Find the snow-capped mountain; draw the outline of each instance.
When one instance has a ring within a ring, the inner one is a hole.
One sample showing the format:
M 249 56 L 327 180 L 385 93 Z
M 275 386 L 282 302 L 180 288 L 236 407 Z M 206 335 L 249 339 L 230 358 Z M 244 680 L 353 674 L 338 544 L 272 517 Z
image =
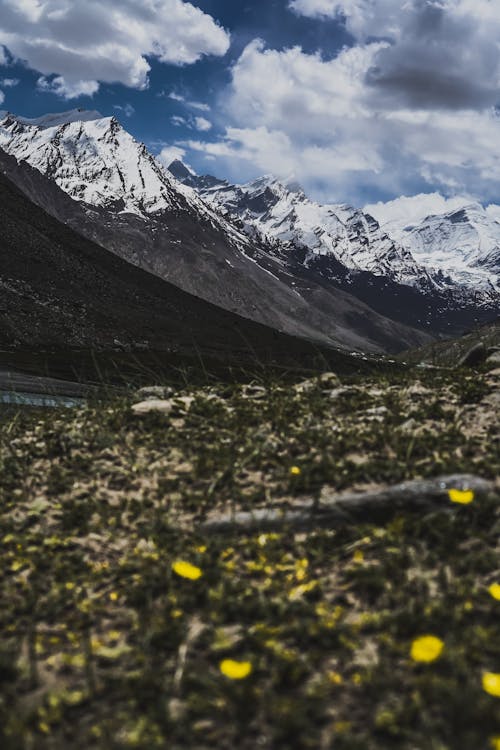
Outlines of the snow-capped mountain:
M 270 240 L 301 247 L 307 251 L 305 266 L 318 256 L 331 256 L 352 271 L 367 271 L 376 275 L 390 278 L 398 283 L 411 285 L 428 284 L 432 271 L 417 263 L 411 252 L 384 232 L 374 218 L 348 205 L 321 205 L 309 199 L 298 185 L 282 183 L 272 176 L 265 176 L 245 185 L 230 185 L 206 176 L 197 178 L 190 174 L 184 177 L 184 181 L 196 188 L 207 201 L 241 220 L 248 235 L 257 231 Z M 169 167 L 173 174 L 183 175 L 178 161 Z
M 119 123 L 114 117 L 102 117 L 99 112 L 72 111 L 31 119 L 5 114 L 0 121 L 0 147 L 17 158 L 25 161 L 53 180 L 69 195 L 76 200 L 101 208 L 115 207 L 122 211 L 143 216 L 166 210 L 184 210 L 187 202 L 206 214 L 206 206 L 191 191 L 173 183 L 171 175 L 147 150 L 144 144 L 138 143 Z
M 450 237 L 449 245 L 440 252 L 433 244 L 434 226 L 422 233 L 420 244 L 413 240 L 413 231 L 388 232 L 369 214 L 345 204 L 322 205 L 309 199 L 297 184 L 280 182 L 270 175 L 242 185 L 233 185 L 208 175 L 196 176 L 177 161 L 170 166 L 170 171 L 185 183 L 197 189 L 200 195 L 228 217 L 232 217 L 246 234 L 268 243 L 271 252 L 289 267 L 306 269 L 314 279 L 320 278 L 349 291 L 383 314 L 444 333 L 453 329 L 455 333 L 477 321 L 497 317 L 500 309 L 500 291 L 495 273 L 491 270 L 495 260 L 495 243 L 490 240 L 486 256 L 483 248 L 475 257 L 482 258 L 480 270 L 473 276 L 457 273 L 456 255 L 461 252 L 457 237 Z M 456 227 L 458 214 L 446 222 Z M 447 254 L 447 262 L 441 262 L 441 255 Z M 483 227 L 482 238 L 487 235 Z M 488 266 L 483 264 L 487 256 Z
M 345 348 L 369 351 L 394 351 L 426 340 L 426 335 L 398 321 L 379 314 L 352 295 L 311 278 L 300 269 L 296 273 L 275 254 L 270 254 L 266 238 L 250 237 L 189 186 L 176 179 L 147 149 L 127 132 L 114 117 L 101 117 L 98 113 L 74 110 L 31 120 L 5 113 L 0 122 L 0 149 L 33 167 L 48 179 L 46 188 L 42 192 L 28 176 L 18 174 L 10 164 L 8 176 L 33 200 L 58 219 L 105 248 L 191 293 L 227 309 L 280 330 Z M 49 188 L 52 183 L 73 200 L 63 201 L 60 194 Z
M 427 216 L 422 222 L 411 225 L 407 225 L 394 221 L 384 227 L 407 248 L 411 250 L 414 257 L 424 266 L 432 266 L 441 270 L 457 282 L 478 288 L 493 285 L 500 286 L 500 220 L 491 216 L 480 203 L 465 204 L 462 208 L 444 214 Z

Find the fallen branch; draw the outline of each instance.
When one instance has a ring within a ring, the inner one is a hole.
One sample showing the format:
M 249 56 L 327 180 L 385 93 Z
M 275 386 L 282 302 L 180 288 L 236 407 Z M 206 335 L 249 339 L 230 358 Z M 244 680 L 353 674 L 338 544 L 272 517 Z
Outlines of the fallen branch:
M 449 510 L 453 507 L 448 494 L 449 490 L 473 491 L 475 500 L 493 492 L 494 484 L 479 477 L 468 475 L 454 475 L 425 480 L 413 480 L 375 491 L 354 493 L 350 492 L 337 494 L 326 492 L 322 494 L 320 501 L 309 500 L 300 504 L 286 507 L 258 509 L 252 512 L 237 512 L 207 520 L 201 526 L 200 531 L 218 533 L 266 531 L 277 531 L 285 529 L 303 530 L 318 527 L 328 527 L 338 523 L 379 520 L 397 511 L 435 511 L 441 509 Z

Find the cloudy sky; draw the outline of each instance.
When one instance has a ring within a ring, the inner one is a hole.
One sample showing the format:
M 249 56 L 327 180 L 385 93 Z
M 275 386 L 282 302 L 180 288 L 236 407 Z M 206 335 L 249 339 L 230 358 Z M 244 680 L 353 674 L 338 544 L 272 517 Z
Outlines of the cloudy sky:
M 199 172 L 210 172 L 240 182 L 270 171 L 281 177 L 295 176 L 312 196 L 333 202 L 346 201 L 362 205 L 425 193 L 428 205 L 452 206 L 464 198 L 500 204 L 500 0 L 192 0 L 0 0 L 0 107 L 28 117 L 81 106 L 117 116 L 131 132 L 166 160 L 180 155 Z M 410 211 L 416 204 L 410 201 L 396 206 Z

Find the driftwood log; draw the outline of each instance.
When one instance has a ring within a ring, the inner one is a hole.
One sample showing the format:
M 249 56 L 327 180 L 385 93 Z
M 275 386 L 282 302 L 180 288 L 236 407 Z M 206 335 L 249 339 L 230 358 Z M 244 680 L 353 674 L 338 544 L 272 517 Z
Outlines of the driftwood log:
M 200 530 L 204 532 L 220 533 L 295 530 L 302 530 L 314 528 L 327 528 L 340 524 L 355 521 L 368 522 L 380 520 L 398 511 L 411 511 L 428 512 L 440 510 L 450 510 L 457 507 L 450 500 L 448 492 L 452 489 L 463 490 L 472 490 L 474 494 L 474 502 L 494 491 L 494 483 L 472 475 L 461 474 L 424 480 L 409 481 L 375 491 L 338 493 L 323 492 L 319 501 L 310 499 L 301 503 L 286 506 L 262 508 L 251 512 L 237 512 L 208 519 L 201 525 Z

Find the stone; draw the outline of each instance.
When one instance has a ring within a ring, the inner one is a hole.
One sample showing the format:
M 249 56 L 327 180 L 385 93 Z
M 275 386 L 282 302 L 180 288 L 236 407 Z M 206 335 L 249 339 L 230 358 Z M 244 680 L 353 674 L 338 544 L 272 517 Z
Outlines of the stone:
M 160 386 L 149 386 L 143 387 L 138 390 L 136 394 L 137 398 L 142 401 L 149 400 L 162 400 L 167 399 L 174 394 L 174 389 L 169 386 Z
M 494 353 L 489 356 L 486 361 L 486 365 L 492 369 L 495 369 L 500 367 L 500 351 L 495 353 Z
M 247 384 L 243 386 L 241 391 L 244 398 L 255 400 L 264 399 L 267 395 L 267 391 L 264 387 L 254 384 Z
M 140 416 L 155 412 L 169 415 L 173 409 L 172 401 L 168 400 L 154 399 L 150 399 L 137 403 L 132 406 L 132 412 L 136 415 Z
M 486 346 L 481 342 L 470 349 L 461 359 L 458 364 L 459 367 L 474 367 L 483 363 L 487 359 L 488 353 Z
M 317 377 L 308 379 L 294 386 L 296 393 L 305 393 L 319 388 L 321 391 L 326 392 L 333 390 L 341 385 L 339 378 L 334 372 L 327 372 Z
M 414 418 L 410 418 L 396 428 L 399 433 L 406 435 L 413 434 L 419 426 L 418 422 Z

